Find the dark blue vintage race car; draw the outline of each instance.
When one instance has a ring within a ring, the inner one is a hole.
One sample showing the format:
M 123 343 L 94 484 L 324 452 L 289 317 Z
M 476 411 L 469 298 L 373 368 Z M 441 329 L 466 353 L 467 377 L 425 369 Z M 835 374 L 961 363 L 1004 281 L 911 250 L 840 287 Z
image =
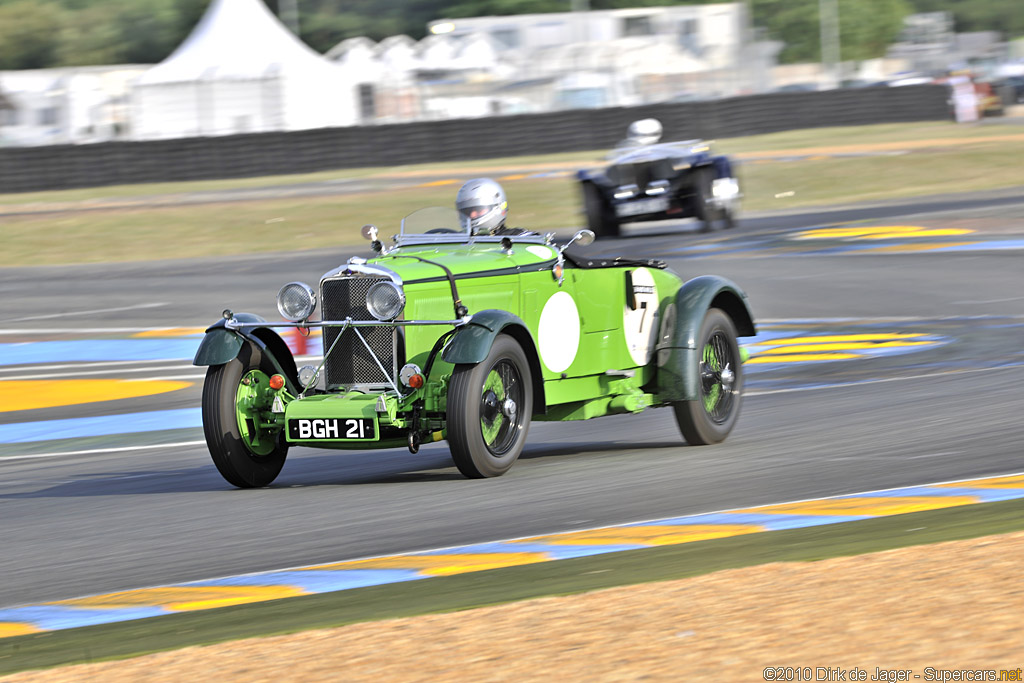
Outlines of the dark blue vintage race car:
M 717 220 L 726 228 L 734 227 L 741 197 L 740 185 L 731 162 L 725 155 L 713 155 L 707 142 L 699 140 L 659 143 L 662 125 L 655 119 L 644 119 L 631 124 L 626 138 L 609 156 L 609 164 L 601 170 L 582 170 L 578 173 L 588 227 L 599 237 L 617 236 L 622 223 L 694 217 L 702 222 L 701 230 L 713 230 Z

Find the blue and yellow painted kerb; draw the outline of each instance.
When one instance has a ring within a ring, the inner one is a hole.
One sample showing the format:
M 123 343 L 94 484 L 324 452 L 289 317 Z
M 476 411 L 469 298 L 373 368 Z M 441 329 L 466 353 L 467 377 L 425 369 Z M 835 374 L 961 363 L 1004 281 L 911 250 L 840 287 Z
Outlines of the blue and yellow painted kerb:
M 803 240 L 828 239 L 855 239 L 878 240 L 926 237 L 939 237 L 960 236 L 973 233 L 975 230 L 958 228 L 930 228 L 918 226 L 857 226 L 825 227 L 805 230 L 795 234 L 792 239 Z
M 798 334 L 790 337 L 779 331 L 769 331 L 759 335 L 743 346 L 750 355 L 745 364 L 799 363 L 869 358 L 918 351 L 948 343 L 951 339 L 938 335 L 923 333 L 876 332 L 841 334 Z
M 41 409 L 149 396 L 172 392 L 192 386 L 194 382 L 186 381 L 163 380 L 87 379 L 63 379 L 59 380 L 0 380 L 0 412 Z
M 771 531 L 809 527 L 988 502 L 1024 498 L 1024 473 L 991 478 L 934 484 L 687 516 L 392 556 L 363 559 L 92 596 L 68 600 L 0 609 L 0 638 L 244 604 L 502 568 Z

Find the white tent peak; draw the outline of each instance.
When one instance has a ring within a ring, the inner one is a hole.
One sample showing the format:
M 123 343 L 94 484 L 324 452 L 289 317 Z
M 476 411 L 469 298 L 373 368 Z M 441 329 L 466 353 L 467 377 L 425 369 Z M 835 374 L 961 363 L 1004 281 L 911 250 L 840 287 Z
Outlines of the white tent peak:
M 352 125 L 360 119 L 360 105 L 353 80 L 346 68 L 322 56 L 305 45 L 272 14 L 262 0 L 214 0 L 186 40 L 167 59 L 142 74 L 133 91 L 133 135 L 139 140 L 313 129 Z
M 259 79 L 293 70 L 319 70 L 338 67 L 309 47 L 286 28 L 261 0 L 213 0 L 204 15 L 184 42 L 166 59 L 146 72 L 140 80 L 140 84 L 183 82 L 212 79 L 225 80 L 240 80 Z

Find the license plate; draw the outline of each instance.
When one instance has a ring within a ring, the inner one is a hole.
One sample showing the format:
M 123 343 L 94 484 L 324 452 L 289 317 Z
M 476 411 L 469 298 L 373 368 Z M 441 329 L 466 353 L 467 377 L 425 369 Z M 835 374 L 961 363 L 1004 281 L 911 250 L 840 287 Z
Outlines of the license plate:
M 641 199 L 616 205 L 616 214 L 620 217 L 662 212 L 668 209 L 669 202 L 668 198 L 662 197 Z
M 377 440 L 375 420 L 368 418 L 327 418 L 325 419 L 293 419 L 288 421 L 289 436 L 291 440 Z

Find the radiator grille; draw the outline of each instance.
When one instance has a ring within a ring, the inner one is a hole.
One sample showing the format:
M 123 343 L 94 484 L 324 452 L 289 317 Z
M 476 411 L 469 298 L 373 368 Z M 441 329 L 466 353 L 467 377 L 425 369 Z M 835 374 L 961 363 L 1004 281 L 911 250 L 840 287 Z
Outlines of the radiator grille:
M 652 161 L 620 164 L 609 168 L 607 174 L 610 180 L 616 185 L 636 184 L 642 191 L 653 181 L 664 180 L 671 180 L 676 174 L 669 159 L 659 159 Z
M 348 329 L 326 359 L 326 382 L 329 389 L 342 385 L 365 384 L 390 384 L 389 377 L 384 374 L 353 329 Z M 387 278 L 365 277 L 324 279 L 321 286 L 322 315 L 324 320 L 343 320 L 349 316 L 354 320 L 375 320 L 366 307 L 366 295 L 370 286 Z M 394 378 L 397 374 L 398 330 L 394 327 L 363 327 L 358 330 L 383 366 Z M 341 327 L 324 327 L 324 351 L 331 349 L 338 337 Z

